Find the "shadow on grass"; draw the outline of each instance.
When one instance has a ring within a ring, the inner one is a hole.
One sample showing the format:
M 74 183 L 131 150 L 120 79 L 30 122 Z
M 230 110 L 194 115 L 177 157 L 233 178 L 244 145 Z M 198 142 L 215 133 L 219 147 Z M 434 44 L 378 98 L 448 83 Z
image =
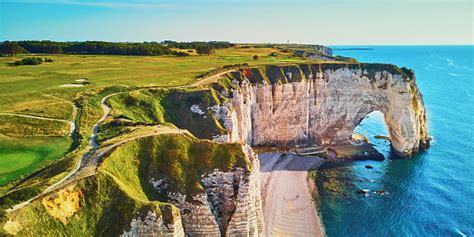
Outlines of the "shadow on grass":
M 7 66 L 13 67 L 17 67 L 20 66 L 14 63 L 6 63 Z

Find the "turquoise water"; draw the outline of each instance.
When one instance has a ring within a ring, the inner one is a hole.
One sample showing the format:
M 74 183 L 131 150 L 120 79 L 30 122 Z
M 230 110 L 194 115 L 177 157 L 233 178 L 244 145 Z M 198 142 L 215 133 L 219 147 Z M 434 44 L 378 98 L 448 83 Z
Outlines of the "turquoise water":
M 428 130 L 433 139 L 429 149 L 408 160 L 395 159 L 389 155 L 390 148 L 384 140 L 373 139 L 374 135 L 387 134 L 382 114 L 373 113 L 363 121 L 357 131 L 369 137 L 372 142 L 376 143 L 377 149 L 383 153 L 387 159 L 382 162 L 370 161 L 356 162 L 340 167 L 331 169 L 336 174 L 333 180 L 342 185 L 343 192 L 334 192 L 319 186 L 321 198 L 320 210 L 328 236 L 474 236 L 474 70 L 473 66 L 474 54 L 474 46 L 368 46 L 374 50 L 337 50 L 333 53 L 355 58 L 362 62 L 375 62 L 392 63 L 414 69 L 417 77 L 417 83 L 423 95 L 428 116 Z M 354 192 L 359 189 L 382 190 L 387 191 L 388 195 L 381 195 L 371 192 L 367 198 Z M 368 164 L 373 165 L 373 169 L 364 168 Z M 348 48 L 339 46 L 334 48 Z

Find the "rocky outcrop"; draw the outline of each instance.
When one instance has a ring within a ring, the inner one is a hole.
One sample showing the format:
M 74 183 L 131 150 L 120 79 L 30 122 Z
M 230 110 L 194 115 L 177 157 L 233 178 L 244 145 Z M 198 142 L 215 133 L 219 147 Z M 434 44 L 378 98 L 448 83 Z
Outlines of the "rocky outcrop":
M 213 172 L 201 175 L 201 182 L 205 192 L 191 196 L 191 202 L 185 194 L 177 193 L 168 193 L 168 198 L 167 202 L 174 204 L 179 209 L 185 233 L 191 236 L 258 236 L 262 234 L 264 229 L 262 208 L 261 204 L 259 176 L 259 162 L 257 157 L 249 146 L 245 144 L 242 148 L 245 155 L 248 157 L 252 164 L 251 170 L 246 170 L 240 167 L 236 167 L 229 171 L 224 172 L 214 168 Z M 160 185 L 167 185 L 165 180 L 159 180 Z M 155 189 L 160 192 L 160 188 L 155 185 Z
M 152 236 L 174 236 L 179 237 L 185 235 L 182 224 L 180 218 L 174 218 L 174 223 L 166 224 L 161 215 L 157 215 L 154 211 L 149 211 L 142 217 L 138 216 L 137 218 L 134 218 L 130 224 L 130 230 L 123 233 L 120 237 L 129 237 Z M 171 208 L 169 208 L 166 212 L 171 212 Z
M 229 112 L 224 123 L 229 132 L 228 141 L 239 141 L 256 146 L 333 145 L 349 144 L 353 131 L 366 115 L 376 110 L 380 111 L 384 114 L 394 152 L 401 157 L 410 156 L 429 145 L 426 122 L 426 114 L 422 97 L 415 83 L 415 77 L 412 71 L 391 65 L 379 64 L 302 64 L 291 66 L 268 66 L 261 68 L 250 68 L 228 74 L 229 79 L 236 85 L 229 99 L 229 106 L 233 112 Z

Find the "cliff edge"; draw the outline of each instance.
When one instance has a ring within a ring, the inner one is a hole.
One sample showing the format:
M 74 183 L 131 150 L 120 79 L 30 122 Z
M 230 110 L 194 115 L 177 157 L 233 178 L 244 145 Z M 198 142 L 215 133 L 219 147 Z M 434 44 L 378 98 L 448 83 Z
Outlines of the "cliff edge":
M 227 140 L 232 141 L 239 141 L 256 146 L 285 146 L 316 145 L 320 146 L 349 144 L 353 131 L 366 115 L 376 110 L 381 111 L 384 115 L 394 153 L 401 157 L 408 157 L 429 146 L 429 140 L 426 123 L 426 113 L 421 95 L 416 85 L 413 71 L 386 64 L 326 64 L 305 64 L 278 66 L 274 65 L 243 69 L 230 73 L 218 83 L 214 83 L 212 87 L 229 100 L 225 106 L 230 110 L 223 122 L 229 132 Z

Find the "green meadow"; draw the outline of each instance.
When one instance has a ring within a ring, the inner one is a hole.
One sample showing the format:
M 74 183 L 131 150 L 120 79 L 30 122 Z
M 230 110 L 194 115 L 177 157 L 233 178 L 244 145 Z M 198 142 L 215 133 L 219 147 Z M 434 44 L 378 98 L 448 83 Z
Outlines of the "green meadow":
M 133 86 L 162 86 L 166 87 L 184 85 L 197 81 L 196 77 L 201 74 L 217 67 L 232 64 L 246 63 L 250 65 L 283 63 L 288 62 L 300 62 L 304 60 L 290 57 L 287 53 L 274 57 L 268 55 L 272 52 L 278 52 L 278 49 L 266 48 L 229 48 L 216 50 L 216 53 L 209 56 L 200 56 L 194 55 L 186 57 L 166 56 L 128 56 L 106 55 L 44 55 L 44 57 L 52 58 L 55 62 L 38 65 L 15 66 L 11 63 L 28 56 L 0 57 L 0 112 L 25 109 L 32 107 L 62 102 L 73 99 L 78 92 L 89 90 L 92 87 L 102 87 L 118 85 Z M 61 85 L 74 83 L 79 78 L 88 78 L 91 84 L 81 87 L 60 87 Z M 260 60 L 252 60 L 253 55 L 258 55 Z
M 39 65 L 14 66 L 13 62 L 32 55 L 20 55 L 0 58 L 0 186 L 31 174 L 63 156 L 71 148 L 72 138 L 67 136 L 69 128 L 67 122 L 45 120 L 6 115 L 1 113 L 28 115 L 71 121 L 75 119 L 78 132 L 78 144 L 82 145 L 86 144 L 93 124 L 101 117 L 100 99 L 109 94 L 128 88 L 150 86 L 166 88 L 191 84 L 199 80 L 198 76 L 213 69 L 227 65 L 248 63 L 250 65 L 272 64 L 294 62 L 304 62 L 304 59 L 295 58 L 274 48 L 244 47 L 218 49 L 210 56 L 200 56 L 193 52 L 188 57 L 166 56 L 131 56 L 109 55 L 70 55 L 66 54 L 34 56 L 51 58 L 55 62 L 46 62 Z M 80 78 L 86 78 L 88 83 L 83 86 L 63 86 L 69 84 L 80 84 Z M 74 118 L 73 104 L 78 105 L 78 116 Z M 253 59 L 254 55 L 259 55 L 258 60 Z
M 36 137 L 32 138 L 12 138 L 0 136 L 0 185 L 3 185 L 20 177 L 28 175 L 37 170 L 46 166 L 55 160 L 61 157 L 69 150 L 71 143 L 71 139 L 68 137 L 40 138 Z

